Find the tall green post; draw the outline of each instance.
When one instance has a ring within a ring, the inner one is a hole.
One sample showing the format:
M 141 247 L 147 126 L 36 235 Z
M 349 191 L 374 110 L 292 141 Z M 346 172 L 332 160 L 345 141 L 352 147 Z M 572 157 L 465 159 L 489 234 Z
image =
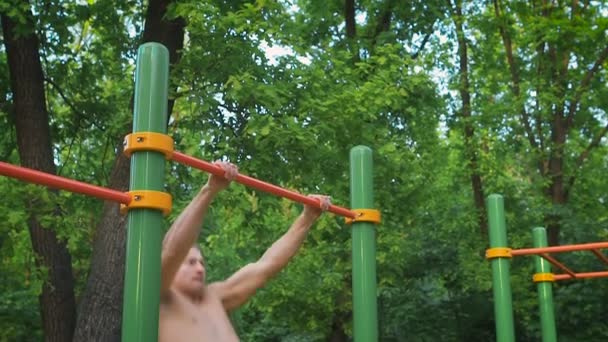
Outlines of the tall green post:
M 160 302 L 160 265 L 162 212 L 152 209 L 131 209 L 128 215 L 128 223 L 125 280 L 123 311 L 122 341 L 135 342 L 158 341 L 159 300 Z M 153 132 L 166 134 L 167 115 L 168 79 L 169 53 L 163 45 L 156 43 L 146 43 L 139 47 L 137 60 L 135 86 L 133 132 Z M 149 190 L 162 191 L 164 187 L 164 176 L 165 156 L 159 152 L 144 151 L 133 153 L 131 160 L 130 183 L 130 190 Z
M 352 251 L 353 269 L 352 280 L 354 323 L 354 341 L 359 342 L 374 342 L 378 340 L 377 314 L 376 265 L 376 246 L 375 227 L 372 223 L 355 221 L 352 225 Z M 372 150 L 365 146 L 356 146 L 350 150 L 351 178 L 351 209 L 372 209 L 373 203 Z
M 542 257 L 535 255 L 535 269 L 536 273 L 534 279 L 537 284 L 537 289 L 539 301 L 539 305 L 541 324 L 542 342 L 557 342 L 557 336 L 555 322 L 553 298 L 552 288 L 553 276 L 551 269 L 550 263 Z M 532 230 L 533 238 L 533 246 L 537 248 L 548 247 L 546 231 L 544 227 L 537 227 Z
M 493 288 L 496 328 L 496 338 L 497 342 L 515 342 L 514 331 L 511 288 L 510 279 L 510 260 L 508 256 L 504 255 L 491 258 L 491 262 L 493 278 Z M 496 251 L 507 248 L 507 239 L 504 209 L 504 200 L 502 196 L 497 194 L 491 194 L 487 200 L 489 227 L 490 249 Z M 505 253 L 496 253 L 500 255 Z

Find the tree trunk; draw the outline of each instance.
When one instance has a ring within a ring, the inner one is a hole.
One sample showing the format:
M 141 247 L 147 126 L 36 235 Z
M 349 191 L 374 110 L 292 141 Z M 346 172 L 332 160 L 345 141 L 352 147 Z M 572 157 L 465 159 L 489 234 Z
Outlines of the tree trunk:
M 344 321 L 347 315 L 343 314 L 337 313 L 332 322 L 330 335 L 328 339 L 329 342 L 348 342 L 349 338 L 346 334 L 343 327 Z
M 352 310 L 344 311 L 336 310 L 332 319 L 330 336 L 326 340 L 330 342 L 346 342 L 350 340 L 344 328 L 346 322 L 352 321 L 353 315 Z M 344 280 L 343 278 L 342 289 L 337 295 L 335 302 L 335 307 L 340 308 L 344 306 L 344 304 L 352 300 L 351 290 L 352 286 L 352 275 L 347 275 Z
M 382 10 L 378 16 L 375 30 L 373 35 L 371 39 L 371 46 L 370 50 L 374 50 L 378 42 L 378 39 L 381 34 L 390 30 L 391 24 L 391 19 L 393 14 L 393 10 L 395 5 L 396 4 L 394 0 L 387 0 L 384 4 Z
M 563 174 L 564 160 L 563 156 L 567 135 L 565 124 L 565 120 L 562 113 L 554 113 L 554 119 L 552 125 L 552 142 L 548 173 L 550 180 L 547 190 L 547 195 L 550 199 L 553 206 L 558 208 L 566 204 L 567 200 L 565 193 L 564 175 Z M 561 222 L 561 216 L 555 213 L 551 213 L 545 216 L 545 223 L 547 227 L 548 243 L 551 246 L 559 245 L 559 238 Z
M 360 60 L 358 46 L 356 38 L 357 34 L 356 27 L 356 7 L 355 0 L 345 0 L 344 5 L 344 16 L 345 20 L 346 40 L 347 46 L 352 55 L 352 59 L 353 65 Z
M 464 34 L 462 9 L 459 1 L 456 1 L 454 6 L 452 15 L 456 31 L 458 44 L 459 66 L 460 81 L 459 90 L 462 101 L 461 115 L 464 128 L 464 143 L 465 155 L 468 160 L 471 184 L 480 232 L 483 238 L 487 237 L 488 227 L 486 216 L 485 198 L 481 176 L 479 172 L 477 148 L 474 143 L 475 130 L 472 121 L 472 116 L 468 66 L 468 54 L 466 38 Z
M 56 170 L 54 165 L 49 124 L 49 116 L 46 105 L 43 74 L 38 50 L 40 45 L 35 34 L 32 15 L 29 10 L 20 14 L 27 18 L 27 23 L 19 23 L 6 13 L 1 13 L 2 28 L 9 68 L 14 107 L 17 142 L 21 165 L 55 175 Z M 36 266 L 48 269 L 48 277 L 44 282 L 39 300 L 45 341 L 70 341 L 72 337 L 76 313 L 71 257 L 64 241 L 58 239 L 53 227 L 43 227 L 36 214 L 40 209 L 36 204 L 36 199 L 31 199 L 25 203 L 29 213 L 28 224 L 32 246 L 36 256 Z M 24 29 L 29 30 L 25 34 Z
M 356 36 L 356 24 L 355 15 L 356 11 L 355 0 L 345 0 L 344 5 L 345 3 L 344 12 L 345 21 L 346 37 L 348 39 L 354 39 Z
M 120 341 L 121 337 L 122 309 L 125 263 L 126 235 L 126 217 L 120 214 L 118 204 L 105 202 L 103 215 L 96 231 L 91 268 L 85 292 L 79 306 L 78 317 L 74 341 Z M 182 18 L 169 21 L 164 20 L 170 0 L 151 0 L 147 9 L 145 26 L 143 36 L 143 43 L 152 41 L 161 43 L 168 48 L 172 65 L 178 62 L 183 45 L 185 22 Z M 129 171 L 130 161 L 122 153 L 122 144 L 123 136 L 117 138 L 116 144 L 118 152 L 112 169 L 109 187 L 123 191 L 127 191 L 129 187 Z M 173 106 L 173 100 L 169 100 L 168 112 L 170 116 Z M 131 122 L 125 128 L 125 134 L 131 131 Z
M 75 332 L 74 341 L 121 341 L 122 306 L 126 242 L 125 227 L 126 217 L 120 214 L 118 204 L 105 201 L 102 217 L 97 227 L 94 242 L 90 273 L 84 294 L 79 304 L 78 318 Z M 120 144 L 110 179 L 109 187 L 121 191 L 127 191 L 129 186 L 129 161 L 122 153 Z

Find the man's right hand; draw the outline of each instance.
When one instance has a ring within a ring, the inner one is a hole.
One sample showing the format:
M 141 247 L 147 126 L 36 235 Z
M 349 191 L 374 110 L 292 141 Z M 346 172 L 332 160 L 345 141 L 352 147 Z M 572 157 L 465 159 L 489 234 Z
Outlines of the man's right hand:
M 216 193 L 223 190 L 229 186 L 230 182 L 236 178 L 238 174 L 238 170 L 237 166 L 231 163 L 227 162 L 215 161 L 214 165 L 219 167 L 224 170 L 224 176 L 219 176 L 211 174 L 205 186 L 209 191 Z
M 324 195 L 319 195 L 313 194 L 315 195 L 308 195 L 308 197 L 313 198 L 319 201 L 319 207 L 309 205 L 305 205 L 302 215 L 314 221 L 325 211 L 328 210 L 331 204 L 331 197 Z

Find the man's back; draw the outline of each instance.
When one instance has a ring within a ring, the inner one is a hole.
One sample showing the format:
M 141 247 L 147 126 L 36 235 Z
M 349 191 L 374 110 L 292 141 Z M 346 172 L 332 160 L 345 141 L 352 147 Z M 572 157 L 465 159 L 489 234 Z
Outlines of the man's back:
M 161 299 L 159 323 L 159 342 L 179 342 L 226 341 L 237 341 L 239 340 L 235 332 L 224 308 L 218 296 L 208 286 L 202 299 L 199 303 L 194 303 L 187 297 L 176 291 L 171 290 Z

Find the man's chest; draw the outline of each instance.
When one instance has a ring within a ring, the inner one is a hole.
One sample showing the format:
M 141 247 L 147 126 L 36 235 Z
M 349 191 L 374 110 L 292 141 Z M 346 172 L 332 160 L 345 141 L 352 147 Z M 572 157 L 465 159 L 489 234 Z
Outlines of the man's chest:
M 238 339 L 227 314 L 219 301 L 206 301 L 196 304 L 186 301 L 175 301 L 161 305 L 160 316 L 160 324 L 159 333 L 168 337 L 176 338 L 181 341 L 238 341 Z

